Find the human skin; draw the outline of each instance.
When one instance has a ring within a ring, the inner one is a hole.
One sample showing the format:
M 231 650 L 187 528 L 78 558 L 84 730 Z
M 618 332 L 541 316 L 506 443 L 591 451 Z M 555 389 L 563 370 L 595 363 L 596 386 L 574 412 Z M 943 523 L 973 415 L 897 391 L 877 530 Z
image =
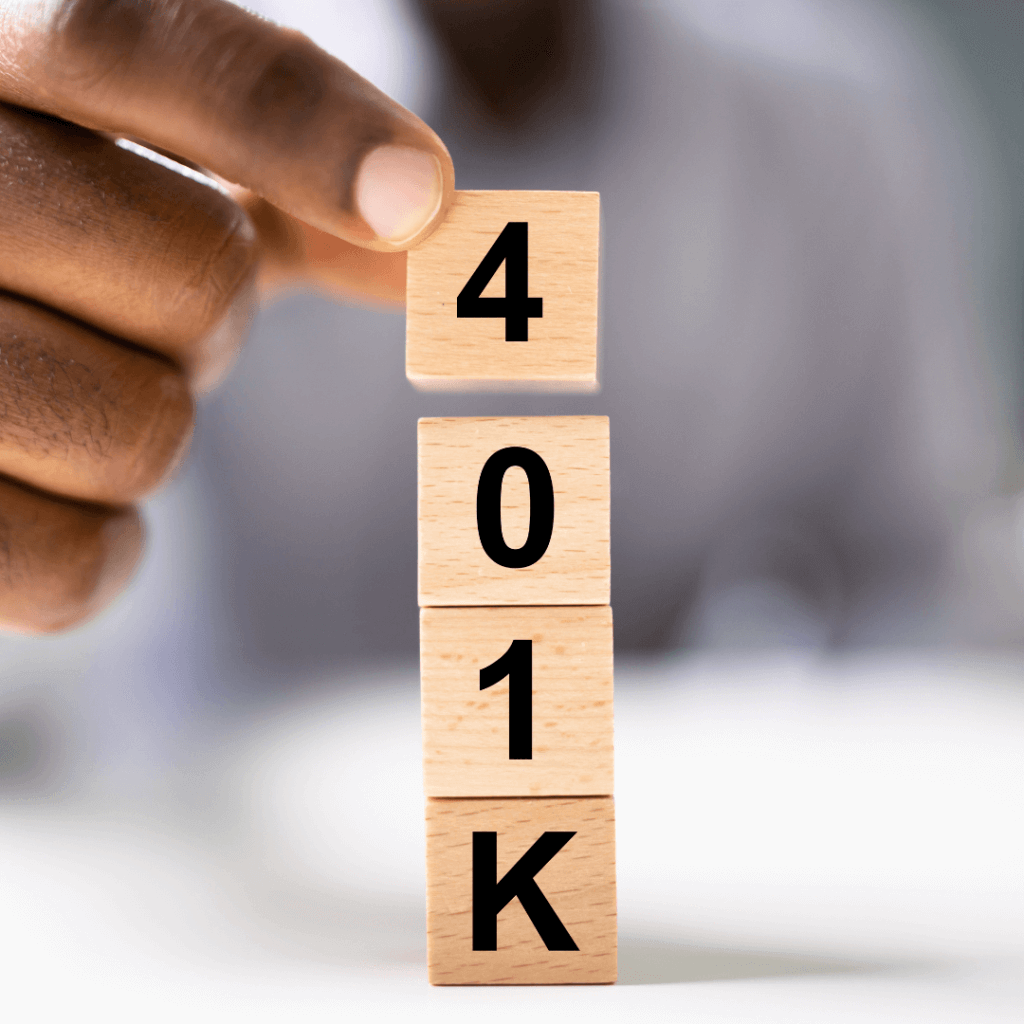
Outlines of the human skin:
M 453 166 L 444 145 L 424 123 L 303 37 L 218 0 L 0 0 L 0 627 L 27 632 L 62 630 L 97 612 L 127 582 L 143 548 L 143 529 L 136 505 L 163 482 L 181 460 L 192 430 L 194 395 L 219 381 L 237 352 L 259 291 L 301 278 L 362 299 L 403 301 L 405 250 L 427 237 L 444 217 L 453 192 Z M 227 195 L 115 143 L 117 138 L 135 140 L 215 175 L 225 183 Z

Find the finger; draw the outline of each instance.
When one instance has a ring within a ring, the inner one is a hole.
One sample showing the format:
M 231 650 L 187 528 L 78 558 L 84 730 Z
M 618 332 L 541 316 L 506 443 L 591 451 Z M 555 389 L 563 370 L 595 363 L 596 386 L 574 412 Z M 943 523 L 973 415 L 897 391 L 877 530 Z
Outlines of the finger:
M 133 508 L 114 510 L 78 504 L 48 496 L 0 478 L 0 628 L 34 633 L 55 631 L 74 625 L 102 609 L 127 581 L 140 556 L 143 545 L 143 529 L 137 512 Z
M 84 128 L 0 104 L 0 194 L 4 199 L 0 228 L 0 287 L 47 304 L 110 333 L 164 353 L 176 361 L 201 386 L 224 371 L 240 345 L 244 322 L 252 304 L 251 286 L 259 257 L 255 233 L 240 206 L 217 190 L 128 151 Z
M 236 197 L 248 213 L 257 230 L 263 255 L 259 275 L 260 290 L 266 296 L 298 287 L 319 286 L 332 294 L 340 294 L 350 299 L 393 307 L 405 305 L 406 252 L 385 253 L 356 246 L 289 216 L 253 194 L 239 188 Z
M 100 336 L 87 327 L 22 300 L 0 296 L 0 473 L 59 495 L 113 505 L 131 502 L 153 490 L 177 463 L 190 436 L 194 408 L 184 376 L 166 361 Z
M 451 160 L 441 141 L 424 123 L 302 35 L 267 22 L 223 0 L 146 0 L 66 0 L 44 5 L 22 0 L 8 17 L 4 32 L 5 59 L 0 64 L 0 99 L 51 113 L 90 127 L 141 138 L 210 169 L 230 181 L 244 185 L 302 221 L 356 244 L 389 251 L 411 246 L 431 232 L 450 204 L 454 181 Z

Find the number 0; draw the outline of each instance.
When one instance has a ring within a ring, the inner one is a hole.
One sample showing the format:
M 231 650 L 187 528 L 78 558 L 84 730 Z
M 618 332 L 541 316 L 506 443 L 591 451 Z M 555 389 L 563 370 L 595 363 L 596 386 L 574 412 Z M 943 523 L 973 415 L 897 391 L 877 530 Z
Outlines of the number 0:
M 535 452 L 525 447 L 506 447 L 492 454 L 484 465 L 479 478 L 477 496 L 477 521 L 479 538 L 484 551 L 497 564 L 510 568 L 524 568 L 535 564 L 545 553 L 552 537 L 554 514 L 554 500 L 552 480 L 546 462 Z M 527 475 L 530 498 L 530 514 L 528 534 L 525 542 L 520 548 L 511 548 L 505 542 L 502 526 L 501 498 L 504 475 L 511 466 L 520 466 Z

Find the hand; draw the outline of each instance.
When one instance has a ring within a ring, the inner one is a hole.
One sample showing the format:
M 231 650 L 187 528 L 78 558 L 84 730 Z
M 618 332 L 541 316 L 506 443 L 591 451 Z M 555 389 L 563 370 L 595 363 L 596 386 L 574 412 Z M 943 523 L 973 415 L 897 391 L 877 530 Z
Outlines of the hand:
M 453 188 L 452 162 L 440 141 L 423 123 L 304 38 L 220 0 L 67 0 L 45 4 L 0 0 L 0 625 L 29 632 L 62 629 L 94 613 L 124 584 L 142 549 L 142 526 L 134 504 L 157 487 L 179 461 L 192 429 L 194 391 L 209 387 L 224 373 L 238 349 L 252 306 L 261 253 L 270 253 L 264 273 L 271 279 L 308 272 L 334 288 L 373 298 L 403 299 L 404 250 L 430 233 L 445 213 Z M 118 143 L 115 137 L 138 140 L 237 184 L 231 191 L 255 214 L 263 239 L 239 203 Z

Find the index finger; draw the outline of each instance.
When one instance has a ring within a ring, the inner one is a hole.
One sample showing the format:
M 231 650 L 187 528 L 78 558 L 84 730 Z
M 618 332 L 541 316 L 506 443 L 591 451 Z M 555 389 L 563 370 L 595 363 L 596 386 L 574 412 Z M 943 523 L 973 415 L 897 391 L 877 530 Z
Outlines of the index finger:
M 454 178 L 451 160 L 442 142 L 422 121 L 305 37 L 220 0 L 63 0 L 42 4 L 32 0 L 17 0 L 0 10 L 0 98 L 99 130 L 136 137 L 181 156 L 249 189 L 305 222 L 358 245 L 388 251 L 407 248 L 428 235 L 443 217 L 452 196 Z

